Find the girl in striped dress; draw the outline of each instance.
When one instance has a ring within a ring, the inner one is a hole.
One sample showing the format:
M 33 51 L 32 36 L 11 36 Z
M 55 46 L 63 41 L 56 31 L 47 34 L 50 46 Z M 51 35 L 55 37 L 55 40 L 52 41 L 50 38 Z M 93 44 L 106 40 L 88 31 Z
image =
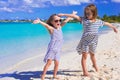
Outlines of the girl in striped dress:
M 41 77 L 41 80 L 44 80 L 45 78 L 46 73 L 48 69 L 52 62 L 53 60 L 54 62 L 54 71 L 53 78 L 57 78 L 58 79 L 57 75 L 56 77 L 57 73 L 59 64 L 60 55 L 61 53 L 61 49 L 63 42 L 63 38 L 62 29 L 61 31 L 62 26 L 63 26 L 72 18 L 67 17 L 69 18 L 66 18 L 62 23 L 60 17 L 58 15 L 54 14 L 52 15 L 51 15 L 49 19 L 48 19 L 46 23 L 40 20 L 39 18 L 33 21 L 34 24 L 38 24 L 39 23 L 46 27 L 48 30 L 50 34 L 51 38 L 51 39 L 48 46 L 47 52 L 44 58 L 44 62 L 46 62 L 45 67 L 44 65 L 43 73 Z
M 113 29 L 115 33 L 116 32 L 117 34 L 118 29 L 117 31 L 116 27 L 107 22 L 101 21 L 103 20 L 97 19 L 98 14 L 97 16 L 97 9 L 95 5 L 93 4 L 91 4 L 87 6 L 86 7 L 84 10 L 84 17 L 80 17 L 76 15 L 72 14 L 59 14 L 59 16 L 64 16 L 71 17 L 76 19 L 83 24 L 83 28 L 84 30 L 80 41 L 77 47 L 77 52 L 80 54 L 82 54 L 81 65 L 82 65 L 83 73 L 84 76 L 90 76 L 86 67 L 86 60 L 89 52 L 90 54 L 91 60 L 93 64 L 93 66 L 97 72 L 98 70 L 98 68 L 96 63 L 95 52 L 97 46 L 98 40 L 98 29 L 99 27 L 104 25 L 109 27 Z

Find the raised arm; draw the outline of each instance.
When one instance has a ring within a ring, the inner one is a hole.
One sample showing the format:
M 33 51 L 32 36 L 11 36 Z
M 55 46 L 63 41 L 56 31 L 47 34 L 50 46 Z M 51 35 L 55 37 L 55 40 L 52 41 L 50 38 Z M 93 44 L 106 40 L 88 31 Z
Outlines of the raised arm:
M 68 21 L 72 19 L 71 17 L 67 17 L 62 23 L 61 26 L 64 26 Z M 75 11 L 74 10 L 72 14 L 76 15 L 78 13 Z
M 61 24 L 62 27 L 70 20 L 72 19 L 69 17 L 65 19 Z
M 53 31 L 53 27 L 42 21 L 38 18 L 32 22 L 35 24 L 38 24 L 39 23 L 46 27 L 49 31 L 51 34 Z
M 113 29 L 116 34 L 118 31 L 118 29 L 114 26 L 111 24 L 107 22 L 104 22 L 104 25 L 109 27 Z
M 60 16 L 65 16 L 77 19 L 79 21 L 81 21 L 81 19 L 78 15 L 74 14 L 65 14 L 61 13 L 57 15 Z M 74 13 L 76 12 L 74 11 L 73 11 Z

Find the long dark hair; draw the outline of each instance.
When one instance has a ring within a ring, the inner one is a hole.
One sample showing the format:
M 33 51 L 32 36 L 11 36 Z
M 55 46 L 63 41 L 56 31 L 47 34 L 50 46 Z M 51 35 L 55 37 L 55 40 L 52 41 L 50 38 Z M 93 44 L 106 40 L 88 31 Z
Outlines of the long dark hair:
M 46 23 L 49 24 L 49 25 L 54 27 L 52 23 L 50 22 L 54 20 L 54 16 L 57 16 L 57 14 L 52 14 L 49 18 Z

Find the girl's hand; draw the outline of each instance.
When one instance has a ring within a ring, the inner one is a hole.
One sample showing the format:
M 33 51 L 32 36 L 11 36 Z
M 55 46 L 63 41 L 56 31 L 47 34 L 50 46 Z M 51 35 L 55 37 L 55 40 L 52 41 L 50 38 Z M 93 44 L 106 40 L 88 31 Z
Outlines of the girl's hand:
M 41 23 L 39 22 L 42 21 L 38 18 L 32 22 L 35 24 Z
M 118 33 L 118 29 L 117 28 L 113 28 L 114 32 L 117 33 Z
M 72 14 L 76 15 L 77 13 L 77 11 L 73 11 Z

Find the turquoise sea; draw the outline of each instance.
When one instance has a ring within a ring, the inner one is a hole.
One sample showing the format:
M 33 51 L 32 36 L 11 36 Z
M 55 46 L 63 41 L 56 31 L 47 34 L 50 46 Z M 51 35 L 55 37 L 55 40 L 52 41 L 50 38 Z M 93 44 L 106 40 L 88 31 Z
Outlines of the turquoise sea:
M 50 36 L 46 28 L 39 24 L 25 23 L 17 23 L 13 22 L 15 23 L 0 23 L 0 57 L 1 57 L 13 54 L 15 55 L 16 54 L 21 54 L 25 52 L 26 51 L 37 48 L 41 48 L 46 47 L 49 42 L 50 38 Z M 65 42 L 63 43 L 65 43 L 69 41 L 76 39 L 74 38 L 79 38 L 79 40 L 82 32 L 82 25 L 79 23 L 68 23 L 62 28 Z M 104 31 L 108 28 L 104 27 L 99 30 Z

